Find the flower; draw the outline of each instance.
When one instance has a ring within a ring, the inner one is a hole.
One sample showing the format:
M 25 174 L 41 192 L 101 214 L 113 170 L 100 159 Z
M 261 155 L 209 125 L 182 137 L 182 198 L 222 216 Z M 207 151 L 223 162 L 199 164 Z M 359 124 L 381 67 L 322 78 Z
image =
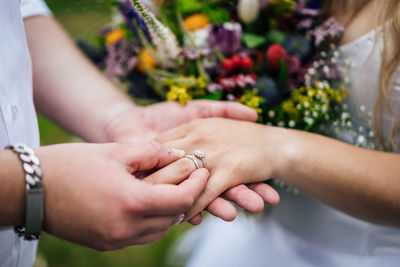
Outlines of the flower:
M 169 92 L 167 92 L 166 97 L 167 100 L 170 101 L 174 101 L 178 100 L 181 105 L 184 106 L 188 101 L 192 99 L 192 98 L 189 93 L 188 95 L 187 88 L 183 86 L 179 86 L 171 85 L 170 88 Z
M 341 36 L 343 34 L 344 30 L 343 26 L 337 23 L 337 22 L 334 17 L 332 17 L 327 20 L 321 25 L 314 30 L 308 32 L 308 36 L 313 36 L 315 39 L 315 45 L 318 46 L 324 41 L 330 38 L 331 39 L 337 38 Z
M 259 91 L 259 95 L 266 99 L 266 104 L 270 107 L 277 105 L 281 99 L 281 94 L 277 85 L 275 81 L 272 79 L 266 76 L 261 76 L 257 81 L 255 85 L 255 86 Z
M 255 85 L 256 81 L 256 76 L 253 74 L 246 74 L 248 75 L 243 74 L 239 74 L 231 77 L 220 77 L 218 81 L 218 83 L 222 86 L 224 90 L 229 91 L 230 91 L 236 88 L 246 88 L 246 87 Z
M 126 33 L 124 30 L 120 29 L 113 29 L 113 30 L 107 33 L 105 37 L 105 41 L 107 45 L 113 45 L 119 42 L 125 38 L 126 34 Z
M 209 25 L 209 19 L 206 15 L 202 14 L 193 14 L 185 19 L 183 22 L 184 25 L 186 29 L 190 32 L 197 30 L 203 29 Z
M 185 45 L 188 46 L 193 46 L 196 48 L 198 48 L 203 49 L 208 48 L 208 39 L 210 32 L 211 28 L 212 27 L 208 26 L 207 27 L 189 32 L 189 38 L 186 37 L 185 40 Z
M 142 49 L 139 55 L 139 68 L 142 72 L 146 72 L 146 69 L 149 68 L 154 68 L 157 66 L 157 62 L 153 57 L 150 52 L 146 49 Z M 155 53 L 155 51 L 152 51 L 152 53 Z
M 140 30 L 146 37 L 146 38 L 150 39 L 148 29 L 145 22 L 132 6 L 132 4 L 128 1 L 123 1 L 119 2 L 116 2 L 121 15 L 125 20 L 126 24 L 133 32 L 137 33 L 137 31 L 136 27 L 133 23 L 133 21 L 135 21 L 137 26 Z
M 241 20 L 245 23 L 250 23 L 256 20 L 259 15 L 260 9 L 260 4 L 259 0 L 239 0 L 238 7 L 238 15 Z
M 134 48 L 133 44 L 129 43 L 125 39 L 113 45 L 107 45 L 106 50 L 108 56 L 105 61 L 106 73 L 109 77 L 115 77 L 119 78 L 123 80 L 133 71 L 137 64 L 138 60 L 137 56 L 131 56 L 131 52 Z
M 256 95 L 258 94 L 258 90 L 256 89 L 252 89 L 254 90 L 246 90 L 243 95 L 242 95 L 238 101 L 238 102 L 256 110 L 259 115 L 262 111 L 261 107 L 260 109 L 261 104 L 265 102 L 265 98 L 264 100 L 261 96 Z
M 286 61 L 287 57 L 287 54 L 284 48 L 279 44 L 272 44 L 268 49 L 266 55 L 268 65 L 274 69 L 275 70 L 279 69 L 280 63 L 281 60 Z
M 236 23 L 226 23 L 222 25 L 220 24 L 214 24 L 211 29 L 208 39 L 209 47 L 213 48 L 217 47 L 223 54 L 228 55 L 234 54 L 240 48 L 242 32 L 240 24 Z

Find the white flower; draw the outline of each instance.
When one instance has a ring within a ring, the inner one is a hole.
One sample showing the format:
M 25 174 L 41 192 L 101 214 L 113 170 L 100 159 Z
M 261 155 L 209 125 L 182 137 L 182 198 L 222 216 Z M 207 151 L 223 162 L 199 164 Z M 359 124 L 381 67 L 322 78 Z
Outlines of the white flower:
M 223 27 L 228 30 L 233 31 L 237 31 L 241 33 L 242 32 L 242 28 L 240 24 L 239 23 L 231 22 L 227 22 L 223 24 Z
M 314 119 L 310 117 L 306 117 L 305 119 L 304 117 L 304 121 L 309 125 L 313 124 L 314 123 Z
M 259 0 L 239 0 L 238 7 L 238 14 L 240 19 L 245 23 L 250 23 L 256 20 L 258 17 L 260 10 L 260 5 Z
M 275 112 L 272 110 L 271 109 L 268 113 L 268 115 L 270 118 L 274 118 L 275 116 Z
M 205 27 L 207 28 L 200 29 L 189 33 L 190 35 L 191 40 L 193 41 L 193 46 L 194 44 L 195 48 L 207 48 L 208 46 L 208 37 L 210 33 L 210 27 Z M 185 40 L 185 43 L 188 43 L 188 40 Z

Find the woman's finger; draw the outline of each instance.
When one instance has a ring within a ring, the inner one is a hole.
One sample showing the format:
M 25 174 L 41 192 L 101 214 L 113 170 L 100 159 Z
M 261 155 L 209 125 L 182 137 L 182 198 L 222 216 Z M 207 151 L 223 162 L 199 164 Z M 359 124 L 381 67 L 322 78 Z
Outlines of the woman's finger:
M 187 135 L 188 131 L 189 133 L 190 126 L 189 124 L 185 124 L 185 125 L 172 129 L 155 138 L 155 141 L 162 143 L 172 142 L 183 138 Z
M 254 184 L 249 184 L 248 187 L 259 195 L 263 200 L 266 204 L 273 206 L 278 204 L 280 200 L 280 197 L 278 192 L 271 186 L 265 183 L 252 183 Z
M 188 222 L 193 225 L 199 225 L 202 221 L 202 216 L 201 212 L 200 212 L 191 219 Z
M 229 179 L 229 175 L 224 172 L 225 171 L 221 171 L 211 176 L 203 192 L 194 204 L 186 214 L 188 220 L 194 217 L 198 213 L 204 209 L 213 201 L 228 188 L 233 186 L 228 184 L 230 183 Z
M 220 197 L 218 197 L 210 203 L 207 208 L 207 211 L 211 213 L 211 214 L 224 220 L 225 221 L 232 221 L 236 218 L 237 214 L 237 212 L 234 206 L 228 201 Z
M 228 118 L 237 120 L 256 121 L 258 117 L 258 115 L 256 111 L 244 105 L 240 104 L 236 102 L 227 102 L 204 100 L 197 100 L 188 102 L 187 108 L 197 111 L 194 117 L 200 117 L 204 118 L 217 117 Z
M 264 201 L 262 197 L 258 195 L 255 191 L 250 190 L 246 185 L 240 184 L 242 185 L 239 185 L 229 189 L 223 194 L 224 198 L 234 202 L 238 205 L 247 210 L 254 213 L 257 213 L 262 211 L 264 207 Z
M 149 216 L 168 215 L 186 213 L 198 198 L 206 186 L 209 175 L 208 170 L 203 168 L 192 172 L 188 178 L 178 185 L 163 184 L 149 185 L 143 190 L 147 190 L 141 194 L 141 201 L 144 207 L 142 211 L 144 214 Z
M 150 175 L 143 179 L 143 181 L 153 184 L 178 184 L 187 179 L 192 172 L 197 168 L 193 161 L 188 158 L 183 158 L 176 161 L 165 167 Z

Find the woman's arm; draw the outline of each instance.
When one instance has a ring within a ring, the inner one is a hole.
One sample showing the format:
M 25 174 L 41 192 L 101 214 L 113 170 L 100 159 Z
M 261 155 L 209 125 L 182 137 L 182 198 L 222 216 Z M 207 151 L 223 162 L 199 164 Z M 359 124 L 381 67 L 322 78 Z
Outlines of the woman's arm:
M 209 200 L 229 188 L 242 183 L 252 183 L 261 181 L 271 178 L 276 178 L 298 189 L 302 192 L 350 215 L 375 223 L 400 227 L 400 155 L 362 149 L 331 139 L 314 134 L 303 132 L 259 125 L 253 123 L 239 122 L 223 119 L 207 119 L 194 121 L 190 124 L 171 131 L 160 138 L 162 142 L 167 142 L 172 146 L 182 148 L 188 151 L 201 148 L 207 155 L 207 164 L 212 175 L 205 192 L 188 215 L 188 218 L 207 205 Z

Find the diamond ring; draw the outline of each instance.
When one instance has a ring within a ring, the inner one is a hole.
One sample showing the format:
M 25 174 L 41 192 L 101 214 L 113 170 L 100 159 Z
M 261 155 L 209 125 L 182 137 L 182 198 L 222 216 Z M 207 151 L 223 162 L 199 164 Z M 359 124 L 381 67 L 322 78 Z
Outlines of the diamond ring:
M 203 169 L 204 168 L 206 167 L 205 160 L 205 153 L 199 150 L 195 150 L 197 151 L 194 151 L 194 154 L 196 158 L 200 159 L 203 165 Z

